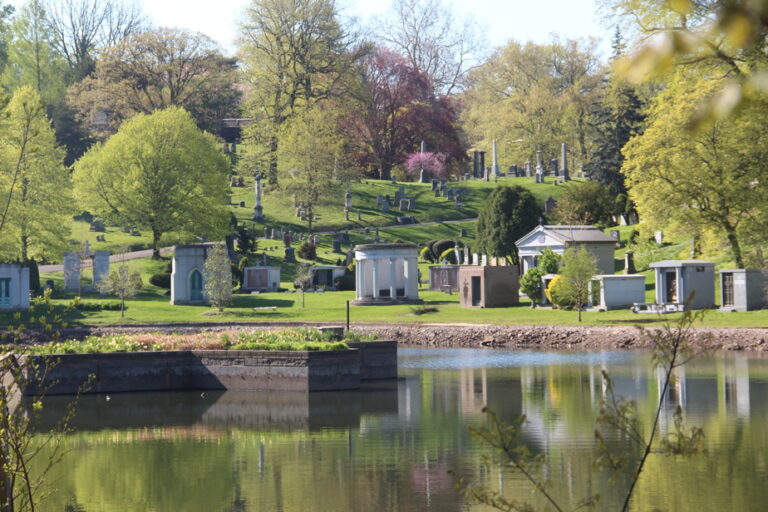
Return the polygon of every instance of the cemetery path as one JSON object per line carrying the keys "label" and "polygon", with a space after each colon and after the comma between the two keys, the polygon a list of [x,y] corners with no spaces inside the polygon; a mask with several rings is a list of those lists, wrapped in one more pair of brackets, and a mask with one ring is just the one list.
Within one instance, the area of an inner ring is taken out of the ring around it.
{"label": "cemetery path", "polygon": [[[477,220],[477,218],[467,218],[465,219],[458,219],[438,221],[424,222],[420,222],[416,224],[399,224],[380,226],[369,226],[368,229],[372,229],[379,228],[380,230],[385,229],[389,229],[403,227],[424,226],[444,224],[469,222]],[[354,232],[362,232],[367,228],[356,228],[352,229],[345,230],[343,231]]]}
{"label": "cemetery path", "polygon": [[[146,250],[143,250],[110,255],[109,262],[112,264],[130,260],[151,257],[153,252],[150,248]],[[56,264],[52,265],[39,265],[39,273],[63,272],[63,264]],[[173,247],[160,248],[160,254],[167,254],[173,251]],[[90,268],[92,265],[92,260],[88,259],[83,262],[83,268]]]}

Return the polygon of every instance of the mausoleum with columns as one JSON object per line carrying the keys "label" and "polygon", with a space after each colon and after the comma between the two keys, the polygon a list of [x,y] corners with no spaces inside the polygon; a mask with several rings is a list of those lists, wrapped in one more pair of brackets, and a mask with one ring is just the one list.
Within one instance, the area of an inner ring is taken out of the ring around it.
{"label": "mausoleum with columns", "polygon": [[414,244],[373,244],[359,245],[355,247],[356,275],[356,299],[350,304],[357,305],[377,305],[414,304],[423,302],[418,295],[419,280],[418,275],[418,248]]}

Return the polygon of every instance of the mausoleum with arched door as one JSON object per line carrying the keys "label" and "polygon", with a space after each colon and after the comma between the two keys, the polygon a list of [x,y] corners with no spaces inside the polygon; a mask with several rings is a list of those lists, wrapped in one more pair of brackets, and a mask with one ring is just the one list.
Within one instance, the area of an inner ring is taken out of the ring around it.
{"label": "mausoleum with arched door", "polygon": [[418,247],[411,244],[367,244],[355,246],[355,252],[356,270],[355,274],[356,284],[356,298],[351,304],[356,305],[377,305],[412,304],[424,302],[418,296],[419,279],[418,274]]}
{"label": "mausoleum with arched door", "polygon": [[171,304],[207,304],[204,288],[205,281],[203,271],[208,252],[215,244],[192,244],[175,246],[172,263],[171,286]]}

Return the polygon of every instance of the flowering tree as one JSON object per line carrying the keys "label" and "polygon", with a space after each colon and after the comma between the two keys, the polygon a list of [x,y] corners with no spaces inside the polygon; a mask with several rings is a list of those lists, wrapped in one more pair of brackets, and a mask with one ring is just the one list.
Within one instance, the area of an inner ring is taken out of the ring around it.
{"label": "flowering tree", "polygon": [[404,165],[409,176],[419,176],[421,169],[428,173],[428,176],[432,178],[447,177],[448,169],[446,162],[448,155],[444,153],[438,153],[427,152],[423,153],[414,153],[407,155]]}

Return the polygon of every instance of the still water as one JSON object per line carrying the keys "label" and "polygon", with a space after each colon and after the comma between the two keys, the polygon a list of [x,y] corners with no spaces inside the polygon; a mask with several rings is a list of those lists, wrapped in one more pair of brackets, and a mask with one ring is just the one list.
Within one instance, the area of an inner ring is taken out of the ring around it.
{"label": "still water", "polygon": [[[615,380],[617,393],[637,401],[641,417],[650,419],[659,396],[658,376],[642,352],[545,352],[494,350],[400,348],[400,380],[375,383],[363,391],[307,394],[220,392],[150,393],[83,396],[74,425],[77,430],[62,441],[69,452],[48,478],[58,491],[44,502],[41,510],[55,512],[415,511],[459,511],[467,509],[449,470],[503,492],[505,496],[536,502],[537,498],[515,473],[483,466],[482,455],[490,452],[468,434],[467,426],[483,424],[485,403],[505,419],[527,415],[524,439],[531,451],[547,456],[540,475],[550,481],[557,500],[571,508],[587,495],[598,493],[602,496],[598,510],[616,510],[625,481],[609,484],[610,473],[592,469],[597,453],[593,433],[602,393],[601,370],[606,368]],[[682,370],[668,397],[660,428],[667,432],[672,426],[672,410],[680,404],[689,423],[704,428],[707,452],[688,459],[653,455],[638,485],[633,511],[768,511],[768,360],[753,356],[725,355],[696,361]],[[49,421],[61,410],[66,398],[49,398],[44,412]]]}

